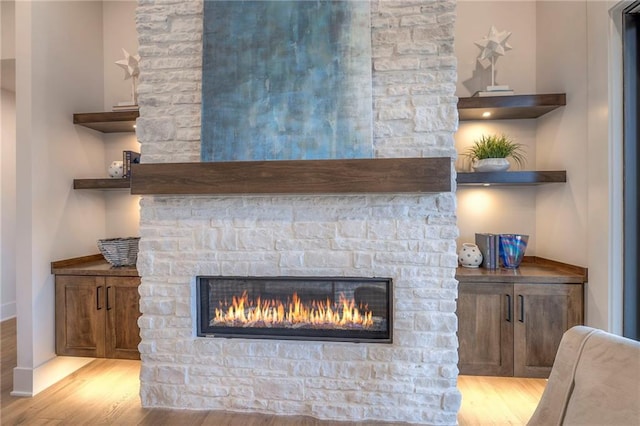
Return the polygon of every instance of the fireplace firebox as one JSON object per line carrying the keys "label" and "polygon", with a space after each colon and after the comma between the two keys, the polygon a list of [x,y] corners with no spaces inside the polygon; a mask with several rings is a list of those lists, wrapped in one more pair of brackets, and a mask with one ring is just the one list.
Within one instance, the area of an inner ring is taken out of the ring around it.
{"label": "fireplace firebox", "polygon": [[316,277],[238,277],[202,276],[197,278],[198,336],[238,338],[305,340],[319,340],[392,343],[392,280],[388,278]]}

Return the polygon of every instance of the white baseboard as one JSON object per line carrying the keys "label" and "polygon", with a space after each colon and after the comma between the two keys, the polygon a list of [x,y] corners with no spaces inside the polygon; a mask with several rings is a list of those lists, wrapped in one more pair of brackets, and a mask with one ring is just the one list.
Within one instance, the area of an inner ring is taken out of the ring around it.
{"label": "white baseboard", "polygon": [[11,395],[19,397],[32,397],[94,360],[94,358],[74,357],[62,357],[58,356],[34,369],[29,368],[15,367],[13,372],[14,380]]}
{"label": "white baseboard", "polygon": [[16,316],[16,303],[15,301],[13,302],[7,303],[0,305],[0,321],[4,321],[8,319],[10,319]]}

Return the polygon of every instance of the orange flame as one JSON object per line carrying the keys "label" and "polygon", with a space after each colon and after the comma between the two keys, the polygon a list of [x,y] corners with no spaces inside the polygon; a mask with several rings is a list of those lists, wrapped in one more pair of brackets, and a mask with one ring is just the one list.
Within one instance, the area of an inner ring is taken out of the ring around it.
{"label": "orange flame", "polygon": [[313,325],[331,326],[335,328],[357,326],[366,328],[373,325],[372,312],[368,311],[366,307],[357,307],[353,299],[348,299],[341,293],[338,304],[334,304],[328,299],[324,301],[312,301],[306,304],[301,301],[297,293],[293,293],[292,300],[285,302],[273,300],[264,300],[257,298],[254,302],[249,300],[246,290],[240,297],[233,296],[231,305],[220,302],[220,308],[215,308],[213,323],[218,324],[252,326],[258,323],[266,327],[298,326]]}

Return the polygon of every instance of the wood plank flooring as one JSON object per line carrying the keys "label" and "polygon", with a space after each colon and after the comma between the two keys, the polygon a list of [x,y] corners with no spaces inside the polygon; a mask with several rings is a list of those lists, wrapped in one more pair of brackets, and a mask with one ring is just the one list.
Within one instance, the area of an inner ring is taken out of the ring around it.
{"label": "wood plank flooring", "polygon": [[[12,385],[12,371],[16,364],[16,330],[15,319],[0,323],[1,380],[0,409],[0,424],[4,426],[27,425],[135,425],[171,426],[175,425],[256,426],[312,426],[335,425],[339,423],[298,416],[287,417],[257,414],[157,409],[146,409],[141,407],[139,397],[139,361],[98,359],[32,398],[19,398],[10,396]],[[460,376],[458,383],[463,396],[463,404],[458,416],[459,425],[524,425],[535,409],[546,383],[545,379],[531,379]],[[393,423],[359,422],[340,422],[344,426],[364,426]]]}

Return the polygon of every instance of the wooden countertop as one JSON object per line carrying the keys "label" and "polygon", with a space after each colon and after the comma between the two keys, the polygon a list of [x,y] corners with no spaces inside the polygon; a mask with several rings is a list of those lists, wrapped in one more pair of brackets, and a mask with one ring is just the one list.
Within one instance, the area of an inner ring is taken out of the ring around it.
{"label": "wooden countertop", "polygon": [[535,257],[525,257],[519,268],[515,269],[508,269],[502,268],[491,270],[484,268],[472,268],[458,267],[456,274],[456,278],[459,282],[516,283],[546,283],[551,284],[574,283],[584,283],[588,281],[588,273],[587,268],[566,264],[546,259]]}
{"label": "wooden countertop", "polygon": [[[518,269],[508,269],[502,268],[491,270],[484,268],[473,268],[457,267],[456,278],[459,282],[529,283],[584,283],[588,281],[587,268],[579,267],[537,257],[526,257]],[[51,262],[51,273],[55,275],[87,275],[110,276],[140,276],[135,266],[114,267],[107,262],[101,254],[95,254],[87,256]]]}
{"label": "wooden countertop", "polygon": [[127,266],[115,267],[108,263],[100,253],[92,255],[57,261],[51,262],[51,273],[55,275],[76,275],[99,276],[140,276],[135,266]]}

